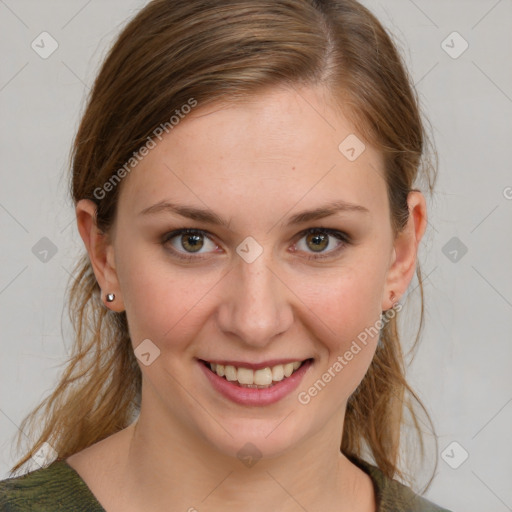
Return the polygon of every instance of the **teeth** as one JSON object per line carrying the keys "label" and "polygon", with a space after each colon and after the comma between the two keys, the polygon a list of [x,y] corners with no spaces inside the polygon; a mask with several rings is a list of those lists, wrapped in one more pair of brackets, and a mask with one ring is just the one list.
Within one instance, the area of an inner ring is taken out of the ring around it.
{"label": "teeth", "polygon": [[284,375],[285,377],[289,377],[293,372],[293,363],[289,363],[284,365]]}
{"label": "teeth", "polygon": [[240,384],[254,384],[254,372],[252,369],[242,368],[238,368],[237,379]]}
{"label": "teeth", "polygon": [[225,376],[228,381],[233,381],[237,380],[237,369],[233,366],[229,365],[225,365]]}
{"label": "teeth", "polygon": [[283,365],[277,365],[272,368],[272,380],[277,382],[283,380],[284,376],[284,369]]}
{"label": "teeth", "polygon": [[254,371],[253,383],[257,385],[267,386],[271,384],[273,379],[272,372],[271,368],[268,367]]}
{"label": "teeth", "polygon": [[271,386],[273,382],[278,382],[288,377],[301,366],[302,361],[297,361],[292,363],[281,364],[271,367],[267,367],[256,370],[241,367],[237,368],[231,365],[225,365],[210,363],[210,368],[221,377],[225,377],[229,381],[238,381],[242,386],[256,388]]}

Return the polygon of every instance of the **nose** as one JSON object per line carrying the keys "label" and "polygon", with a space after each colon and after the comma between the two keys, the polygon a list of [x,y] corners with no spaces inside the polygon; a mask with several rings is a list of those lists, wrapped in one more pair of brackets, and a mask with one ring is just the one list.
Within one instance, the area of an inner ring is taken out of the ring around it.
{"label": "nose", "polygon": [[290,291],[284,283],[279,273],[265,256],[265,250],[254,262],[248,263],[241,259],[237,261],[233,270],[226,276],[217,315],[219,327],[225,334],[235,336],[245,344],[255,347],[263,347],[272,341],[277,336],[287,331],[293,323],[293,309],[290,300]]}

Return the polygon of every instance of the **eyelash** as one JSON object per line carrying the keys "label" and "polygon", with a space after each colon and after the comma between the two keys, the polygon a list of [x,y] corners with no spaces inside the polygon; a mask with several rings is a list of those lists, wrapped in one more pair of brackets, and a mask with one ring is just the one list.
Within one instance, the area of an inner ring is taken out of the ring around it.
{"label": "eyelash", "polygon": [[[349,235],[341,231],[328,228],[318,227],[305,229],[297,235],[297,241],[296,243],[309,234],[323,233],[332,236],[337,239],[340,243],[336,248],[325,253],[321,253],[311,256],[305,256],[305,259],[310,260],[319,260],[326,259],[338,254],[342,250],[352,242]],[[207,231],[199,229],[189,228],[182,228],[168,233],[163,237],[162,244],[167,245],[169,241],[181,235],[200,235],[210,239],[212,242],[214,237]],[[197,261],[205,258],[201,256],[196,256],[191,253],[186,256],[181,252],[171,249],[171,250],[175,256],[184,261]]]}

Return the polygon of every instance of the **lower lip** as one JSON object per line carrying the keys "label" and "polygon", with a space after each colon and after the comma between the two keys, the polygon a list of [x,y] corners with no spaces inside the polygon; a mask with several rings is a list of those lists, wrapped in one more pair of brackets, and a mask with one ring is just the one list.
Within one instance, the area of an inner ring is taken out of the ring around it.
{"label": "lower lip", "polygon": [[308,360],[289,377],[288,377],[268,388],[248,388],[239,386],[219,376],[208,368],[203,362],[198,361],[200,366],[214,389],[233,402],[241,405],[252,406],[263,406],[272,404],[277,402],[292,392],[298,387],[304,376],[312,364],[312,360]]}

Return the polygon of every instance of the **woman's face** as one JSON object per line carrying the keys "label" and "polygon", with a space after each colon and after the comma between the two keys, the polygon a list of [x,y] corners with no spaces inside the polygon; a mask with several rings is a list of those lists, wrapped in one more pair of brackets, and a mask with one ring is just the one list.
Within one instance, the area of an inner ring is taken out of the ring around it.
{"label": "woman's face", "polygon": [[[196,108],[166,135],[122,182],[109,260],[116,272],[118,287],[115,302],[126,310],[132,342],[141,361],[143,380],[142,413],[157,431],[180,432],[223,453],[235,456],[249,441],[264,455],[272,456],[314,439],[332,439],[339,445],[346,401],[361,381],[373,357],[379,336],[361,335],[379,323],[381,311],[390,307],[388,277],[395,255],[381,156],[369,145],[362,153],[351,123],[334,110],[324,89],[304,88],[299,90],[275,89],[238,105]],[[258,373],[258,382],[280,382],[267,389],[244,388],[208,370],[204,361],[244,368],[240,371],[224,369],[230,377],[253,382],[256,368],[271,367]],[[310,361],[289,378],[279,379],[286,368],[277,363]],[[182,229],[195,230],[186,234],[176,233]]]}

